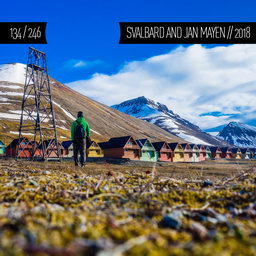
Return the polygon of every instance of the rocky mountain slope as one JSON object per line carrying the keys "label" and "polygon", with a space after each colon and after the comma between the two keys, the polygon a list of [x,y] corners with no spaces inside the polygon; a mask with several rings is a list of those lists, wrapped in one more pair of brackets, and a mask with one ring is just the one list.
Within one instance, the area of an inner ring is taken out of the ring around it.
{"label": "rocky mountain slope", "polygon": [[[54,79],[50,78],[52,88],[53,100],[56,118],[56,122],[58,127],[58,134],[61,140],[68,140],[70,135],[70,127],[71,123],[75,118],[77,112],[82,110],[92,129],[92,138],[98,141],[103,141],[115,136],[133,135],[137,139],[147,137],[154,141],[160,140],[164,140],[172,142],[177,141],[183,141],[183,140],[165,131],[157,126],[127,115],[107,106],[82,95],[78,92],[73,90]],[[18,63],[0,65],[0,139],[7,143],[13,138],[17,138],[21,109],[21,103],[25,78],[26,65]],[[27,134],[28,138],[32,134]]]}
{"label": "rocky mountain slope", "polygon": [[235,122],[231,122],[226,126],[219,132],[218,137],[225,140],[229,143],[239,147],[256,147],[256,127],[247,125],[242,123]]}
{"label": "rocky mountain slope", "polygon": [[123,102],[117,105],[113,105],[112,107],[122,112],[156,125],[176,136],[178,136],[192,143],[198,144],[219,145],[224,145],[227,143],[222,140],[208,134],[204,132],[197,126],[182,118],[178,115],[169,110],[167,106],[158,102],[154,102],[153,100],[146,98],[143,96]]}

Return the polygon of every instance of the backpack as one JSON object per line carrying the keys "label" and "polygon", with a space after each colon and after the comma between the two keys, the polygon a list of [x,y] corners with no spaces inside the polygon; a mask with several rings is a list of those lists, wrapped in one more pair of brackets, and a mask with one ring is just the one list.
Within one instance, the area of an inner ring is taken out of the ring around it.
{"label": "backpack", "polygon": [[76,124],[75,135],[75,139],[84,139],[86,137],[86,133],[84,128],[83,125],[82,125],[78,122],[76,120],[77,126]]}

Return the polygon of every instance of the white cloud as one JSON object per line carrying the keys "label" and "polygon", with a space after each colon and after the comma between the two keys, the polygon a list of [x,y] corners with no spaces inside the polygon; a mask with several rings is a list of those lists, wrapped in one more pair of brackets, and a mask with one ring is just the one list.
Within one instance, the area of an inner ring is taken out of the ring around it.
{"label": "white cloud", "polygon": [[166,54],[149,58],[143,61],[135,61],[128,63],[117,73],[112,75],[108,75],[96,73],[91,79],[71,82],[68,86],[94,99],[109,105],[117,104],[125,100],[137,97],[142,95],[165,104],[175,112],[204,129],[224,124],[231,120],[228,116],[198,116],[203,113],[214,112],[218,112],[237,115],[232,120],[248,120],[250,116],[255,116],[256,110],[256,45],[232,45],[225,47],[206,48],[200,45],[193,45],[187,48],[181,47]]}
{"label": "white cloud", "polygon": [[104,62],[100,60],[88,61],[73,59],[71,59],[67,61],[64,64],[64,68],[69,69],[85,69],[97,66],[104,65]]}

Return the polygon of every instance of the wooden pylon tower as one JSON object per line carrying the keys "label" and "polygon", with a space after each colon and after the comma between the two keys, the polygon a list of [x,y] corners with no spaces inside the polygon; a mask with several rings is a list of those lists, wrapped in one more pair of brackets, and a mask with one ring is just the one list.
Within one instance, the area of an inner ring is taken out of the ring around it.
{"label": "wooden pylon tower", "polygon": [[[61,158],[60,149],[58,141],[52,97],[51,92],[51,88],[48,73],[47,61],[45,53],[29,46],[27,67],[26,70],[26,76],[22,104],[19,133],[19,142],[16,154],[17,158],[25,157],[27,158],[45,160],[53,158],[60,160]],[[26,136],[28,136],[32,139],[27,139]]]}

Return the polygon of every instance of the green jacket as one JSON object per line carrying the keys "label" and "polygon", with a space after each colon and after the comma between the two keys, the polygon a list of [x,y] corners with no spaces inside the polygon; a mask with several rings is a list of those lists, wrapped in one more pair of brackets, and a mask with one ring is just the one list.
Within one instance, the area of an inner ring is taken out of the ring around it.
{"label": "green jacket", "polygon": [[77,122],[81,124],[84,128],[86,132],[86,135],[89,136],[90,136],[90,128],[88,122],[83,118],[85,117],[81,117],[77,118],[77,120],[72,122],[71,129],[71,140],[75,140],[75,132],[77,124]]}

